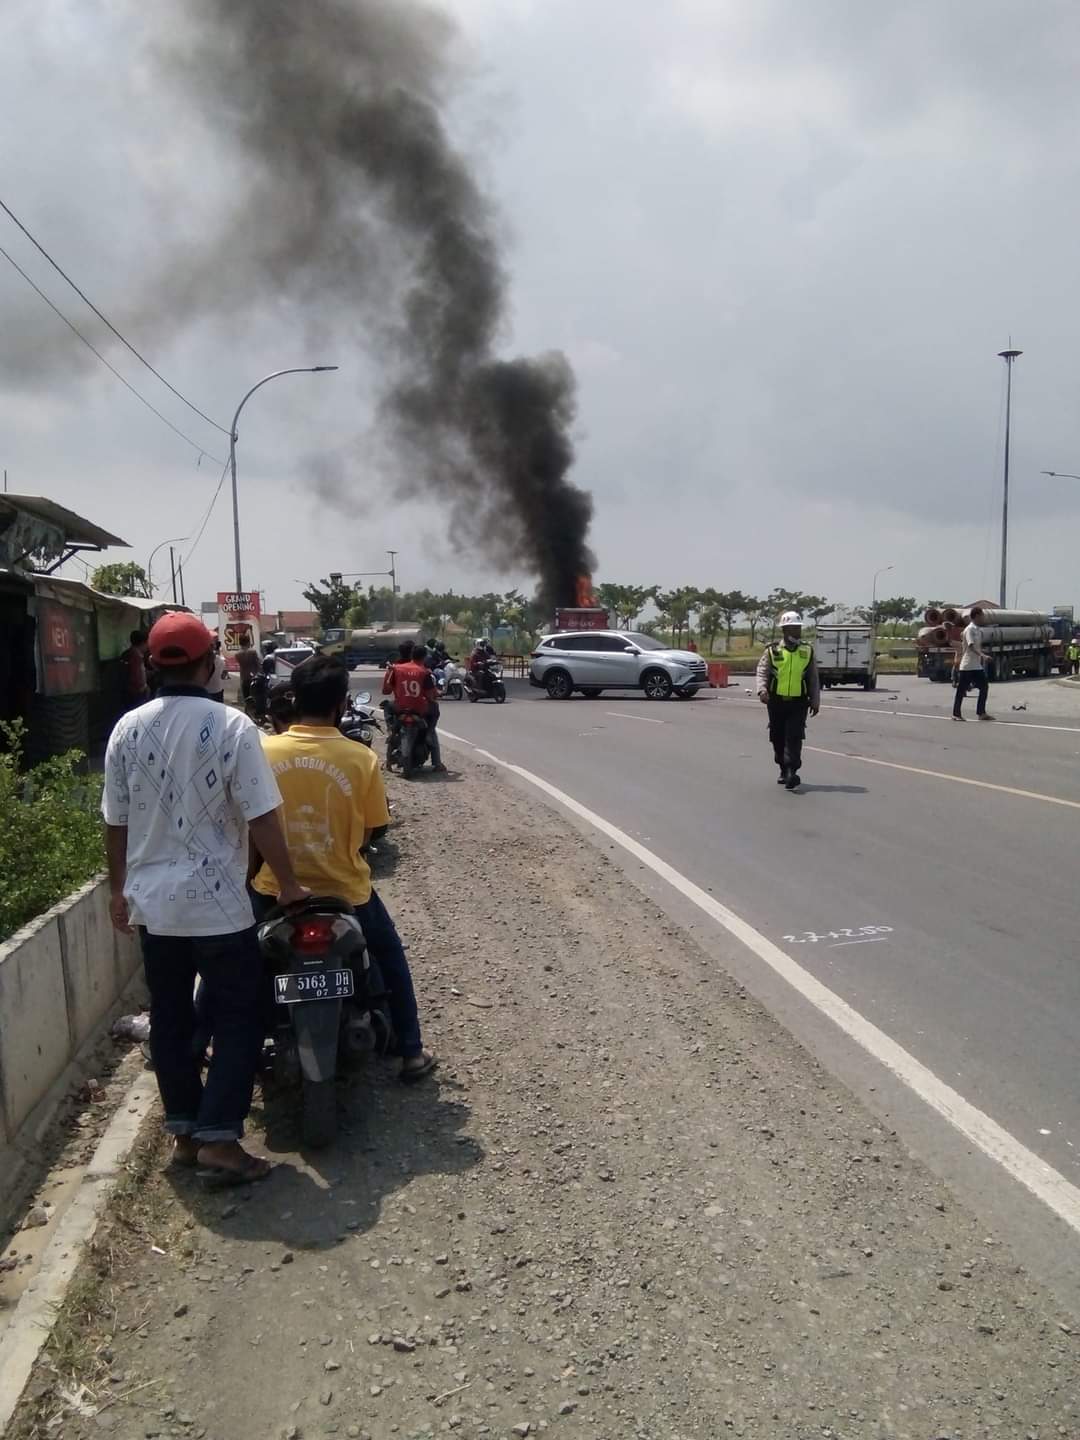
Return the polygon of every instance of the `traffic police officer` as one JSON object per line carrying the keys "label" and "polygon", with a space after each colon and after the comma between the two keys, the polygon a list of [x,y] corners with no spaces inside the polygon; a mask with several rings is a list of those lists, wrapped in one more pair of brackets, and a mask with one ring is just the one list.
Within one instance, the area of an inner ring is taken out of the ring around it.
{"label": "traffic police officer", "polygon": [[782,640],[769,645],[759,660],[756,675],[758,698],[768,708],[769,736],[780,773],[777,781],[791,791],[799,786],[803,744],[808,713],[817,716],[820,706],[820,685],[812,643],[802,641],[802,618],[797,612],[789,611],[780,616]]}

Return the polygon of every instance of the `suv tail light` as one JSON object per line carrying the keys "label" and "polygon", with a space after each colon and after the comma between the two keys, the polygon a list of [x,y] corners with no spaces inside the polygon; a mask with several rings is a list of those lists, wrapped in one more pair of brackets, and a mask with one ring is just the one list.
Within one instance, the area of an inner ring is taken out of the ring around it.
{"label": "suv tail light", "polygon": [[540,650],[534,650],[530,655],[529,659],[534,660],[540,658]]}
{"label": "suv tail light", "polygon": [[300,954],[322,954],[330,949],[335,939],[334,919],[330,917],[314,917],[300,920],[294,926],[292,934],[292,948]]}

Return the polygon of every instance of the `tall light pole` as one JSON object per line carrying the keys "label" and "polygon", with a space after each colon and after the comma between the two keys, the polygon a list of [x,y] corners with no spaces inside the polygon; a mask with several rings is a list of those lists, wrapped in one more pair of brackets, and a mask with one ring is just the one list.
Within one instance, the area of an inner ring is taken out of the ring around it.
{"label": "tall light pole", "polygon": [[397,550],[388,550],[387,552],[390,558],[390,563],[389,574],[392,582],[391,615],[391,623],[396,626],[397,616],[397,598],[398,590],[396,578],[396,566],[395,566]]}
{"label": "tall light pole", "polygon": [[152,598],[153,589],[152,574],[152,566],[154,559],[158,552],[166,546],[170,546],[178,544],[185,543],[189,537],[173,537],[164,541],[157,545],[151,553],[146,570],[147,577]]}
{"label": "tall light pole", "polygon": [[293,367],[273,372],[259,380],[244,396],[237,407],[230,429],[230,442],[229,461],[231,476],[234,540],[235,576],[237,593],[243,590],[240,543],[236,457],[237,427],[240,414],[247,401],[257,390],[270,381],[280,376],[295,373],[318,373],[337,370],[337,365],[319,365],[307,367]]}
{"label": "tall light pole", "polygon": [[891,564],[876,571],[873,578],[872,605],[872,619],[871,623],[876,626],[877,621],[876,608],[876,588],[878,579],[880,575],[892,570],[895,566]]}
{"label": "tall light pole", "polygon": [[1011,348],[998,353],[999,357],[1005,360],[1007,371],[1007,386],[1004,455],[1003,496],[1000,582],[1000,603],[1003,608],[1007,608],[1008,513],[1011,422],[1011,377],[1013,363],[1023,352]]}
{"label": "tall light pole", "polygon": [[1017,582],[1014,592],[1014,609],[1019,609],[1019,593],[1023,584],[1030,583],[1035,577],[1028,577]]}

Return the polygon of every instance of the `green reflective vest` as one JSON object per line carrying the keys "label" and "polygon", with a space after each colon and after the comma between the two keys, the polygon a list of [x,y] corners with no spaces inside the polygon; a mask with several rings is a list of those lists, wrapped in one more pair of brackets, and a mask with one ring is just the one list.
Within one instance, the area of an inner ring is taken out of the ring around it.
{"label": "green reflective vest", "polygon": [[773,694],[779,698],[790,699],[806,697],[805,674],[813,655],[812,646],[808,643],[801,643],[793,650],[782,644],[771,646],[771,657],[774,683]]}
{"label": "green reflective vest", "polygon": [[1067,653],[1067,657],[1070,661],[1074,661],[1080,658],[1080,646],[1074,642],[1068,646]]}

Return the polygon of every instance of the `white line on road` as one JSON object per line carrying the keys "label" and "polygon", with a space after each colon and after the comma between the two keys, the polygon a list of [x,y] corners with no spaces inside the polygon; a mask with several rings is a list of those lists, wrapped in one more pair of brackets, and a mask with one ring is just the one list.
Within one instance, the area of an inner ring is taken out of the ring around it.
{"label": "white line on road", "polygon": [[[1080,1234],[1080,1190],[983,1112],[973,1105],[747,922],[619,828],[532,772],[486,752],[478,752],[532,785],[623,848],[719,924],[895,1076],[974,1145],[1030,1191],[1069,1226]],[[444,730],[445,737],[476,749],[472,742]]]}
{"label": "white line on road", "polygon": [[[878,715],[890,715],[895,717],[922,718],[939,721],[952,721],[952,714],[937,714],[925,712],[915,712],[840,704],[822,704],[821,709]],[[1080,734],[1080,727],[1046,724],[1002,719],[996,722],[1006,728],[1023,728]]]}
{"label": "white line on road", "polygon": [[877,943],[887,938],[883,936],[877,936],[875,937],[866,937],[862,939],[850,940],[833,944],[826,948],[840,948],[843,946],[867,943]]}
{"label": "white line on road", "polygon": [[849,752],[842,752],[815,746],[804,746],[805,750],[914,774],[951,781],[957,783],[1080,810],[1080,802],[1046,794],[956,775],[948,772],[943,772],[891,762]]}
{"label": "white line on road", "polygon": [[632,715],[621,712],[603,712],[608,715],[617,718],[636,721],[640,723],[649,723],[661,725],[668,723],[659,719],[648,717]]}

